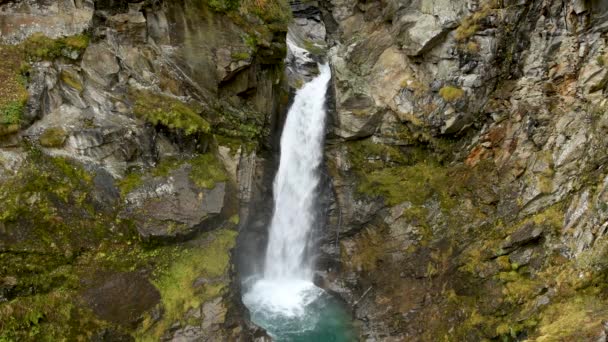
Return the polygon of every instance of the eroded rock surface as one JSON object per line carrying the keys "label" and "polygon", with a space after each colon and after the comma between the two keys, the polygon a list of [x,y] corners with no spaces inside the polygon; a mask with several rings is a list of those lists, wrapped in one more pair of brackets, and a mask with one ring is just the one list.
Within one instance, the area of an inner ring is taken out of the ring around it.
{"label": "eroded rock surface", "polygon": [[[607,114],[605,70],[607,6],[599,1],[379,1],[375,2],[327,0],[319,4],[327,29],[330,59],[334,78],[335,107],[330,122],[326,158],[334,193],[326,198],[330,224],[324,236],[321,272],[326,285],[354,305],[363,341],[502,340],[601,340],[606,334],[603,318],[608,307],[605,279],[606,228],[604,199],[606,147],[604,120]],[[585,312],[573,318],[573,312]]]}

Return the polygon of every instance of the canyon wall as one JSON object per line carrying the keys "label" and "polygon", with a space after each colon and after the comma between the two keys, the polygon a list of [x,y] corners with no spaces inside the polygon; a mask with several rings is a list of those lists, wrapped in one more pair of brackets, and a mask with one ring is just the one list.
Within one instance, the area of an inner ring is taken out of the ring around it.
{"label": "canyon wall", "polygon": [[607,263],[606,150],[608,57],[607,52],[608,6],[602,1],[509,1],[445,1],[441,0],[393,1],[320,0],[319,4],[328,33],[328,58],[332,66],[335,101],[326,151],[327,168],[332,180],[330,223],[323,243],[322,268],[319,281],[352,304],[363,340],[393,341],[564,340],[606,340],[608,307],[606,287]]}

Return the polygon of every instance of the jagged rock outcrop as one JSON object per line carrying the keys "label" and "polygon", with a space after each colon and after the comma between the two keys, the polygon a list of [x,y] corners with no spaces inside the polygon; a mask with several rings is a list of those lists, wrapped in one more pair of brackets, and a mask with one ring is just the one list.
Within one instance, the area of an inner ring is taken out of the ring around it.
{"label": "jagged rock outcrop", "polygon": [[288,96],[282,65],[286,50],[285,38],[290,12],[283,1],[149,1],[95,0],[72,1],[16,0],[0,2],[0,174],[0,330],[0,340],[125,340],[142,339],[188,341],[250,340],[267,338],[264,332],[248,323],[240,299],[231,255],[240,225],[246,223],[260,187],[256,179],[263,176],[265,160],[274,146],[275,131]]}
{"label": "jagged rock outcrop", "polygon": [[602,259],[606,252],[604,189],[607,141],[603,137],[606,103],[605,63],[607,6],[601,1],[330,1],[320,2],[328,33],[329,57],[333,70],[336,108],[332,118],[326,156],[335,194],[323,249],[325,286],[341,294],[351,304],[357,303],[354,316],[360,321],[362,339],[372,341],[433,340],[603,340],[607,333],[604,319],[608,305],[605,278],[608,270]]}

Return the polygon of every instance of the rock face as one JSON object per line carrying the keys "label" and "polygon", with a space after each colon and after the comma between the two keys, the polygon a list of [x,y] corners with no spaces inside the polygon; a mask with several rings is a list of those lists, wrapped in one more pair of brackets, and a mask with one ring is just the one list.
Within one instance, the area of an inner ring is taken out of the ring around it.
{"label": "rock face", "polygon": [[606,174],[602,166],[606,158],[605,120],[606,116],[606,35],[608,10],[602,1],[385,1],[329,0],[319,3],[328,32],[329,54],[334,76],[335,109],[331,121],[326,158],[334,189],[325,206],[330,207],[329,225],[324,237],[321,270],[325,285],[356,305],[355,316],[360,322],[363,341],[506,340],[605,340],[608,299],[605,285],[606,221],[604,198]]}
{"label": "rock face", "polygon": [[172,238],[190,235],[195,232],[198,226],[221,213],[224,206],[226,194],[226,182],[220,182],[214,185],[210,190],[197,186],[191,178],[193,165],[185,164],[174,170],[170,171],[166,178],[154,178],[143,182],[141,186],[128,193],[124,199],[127,203],[125,216],[135,218],[137,230],[143,239]]}
{"label": "rock face", "polygon": [[239,227],[247,224],[252,203],[259,197],[256,177],[263,177],[266,157],[271,156],[278,123],[287,103],[288,91],[281,66],[286,52],[286,32],[291,13],[284,1],[151,1],[79,0],[75,1],[13,0],[0,2],[0,166],[0,322],[0,340],[143,340],[208,341],[265,339],[267,334],[247,321],[234,278],[231,254]]}

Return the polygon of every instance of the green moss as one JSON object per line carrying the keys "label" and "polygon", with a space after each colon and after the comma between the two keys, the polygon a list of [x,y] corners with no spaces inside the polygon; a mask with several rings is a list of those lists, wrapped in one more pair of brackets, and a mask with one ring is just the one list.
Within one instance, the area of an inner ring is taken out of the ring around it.
{"label": "green moss", "polygon": [[421,162],[412,166],[396,167],[387,168],[370,172],[363,180],[358,188],[358,192],[369,195],[383,196],[389,205],[394,205],[408,201],[415,205],[421,205],[436,195],[440,201],[448,207],[452,207],[455,201],[452,197],[450,192],[453,182],[448,176],[445,168],[432,162]]}
{"label": "green moss", "polygon": [[234,60],[240,61],[241,60],[247,60],[251,58],[251,54],[247,52],[235,52],[231,54],[231,58]]}
{"label": "green moss", "polygon": [[214,188],[217,182],[223,182],[228,180],[228,176],[221,162],[212,154],[210,153],[198,156],[189,161],[193,167],[190,175],[191,179],[197,186],[208,189]]}
{"label": "green moss", "polygon": [[236,139],[245,144],[257,143],[266,135],[270,132],[264,131],[265,123],[265,115],[249,108],[244,107],[238,109],[221,104],[217,104],[213,110],[214,112],[213,132],[219,136]]}
{"label": "green moss", "polygon": [[325,54],[325,50],[323,47],[319,46],[311,41],[307,40],[304,40],[303,43],[305,49],[312,54],[317,55],[323,55]]}
{"label": "green moss", "polygon": [[155,167],[146,172],[136,171],[129,173],[122,179],[117,182],[123,199],[129,193],[135,189],[143,185],[146,177],[166,177],[170,175],[171,171],[175,170],[185,163],[191,164],[192,168],[190,175],[191,180],[198,186],[206,189],[210,189],[214,188],[216,183],[227,181],[229,178],[222,164],[213,153],[206,153],[187,159],[169,159],[163,160]]}
{"label": "green moss", "polygon": [[481,27],[481,22],[486,18],[492,13],[492,7],[488,4],[482,6],[480,10],[467,17],[461,22],[459,26],[455,31],[455,39],[459,41],[465,40],[473,36]]}
{"label": "green moss", "polygon": [[75,296],[74,292],[59,289],[45,294],[39,294],[27,297],[23,297],[0,305],[0,341],[36,341],[87,340],[90,332],[105,326],[103,322],[95,319],[89,311],[80,308],[71,301]]}
{"label": "green moss", "polygon": [[[0,46],[0,59],[3,61],[0,64],[0,136],[4,130],[4,134],[15,131],[18,127],[25,104],[28,98],[28,94],[22,74],[24,62],[24,55],[18,47],[12,46]],[[9,126],[13,126],[9,130]]]}
{"label": "green moss", "polygon": [[81,93],[84,89],[82,83],[78,80],[77,76],[73,74],[69,71],[67,70],[63,70],[60,74],[60,78],[65,84]]}
{"label": "green moss", "polygon": [[117,185],[123,198],[129,193],[135,189],[143,184],[142,174],[137,172],[132,172],[127,175],[123,178],[117,182]]}
{"label": "green moss", "polygon": [[210,123],[197,113],[201,110],[197,107],[182,102],[174,98],[165,95],[152,93],[147,91],[137,90],[133,90],[131,94],[135,101],[134,114],[139,117],[155,125],[162,125],[171,129],[183,131],[186,135],[190,135],[198,133],[206,133],[210,132]]}
{"label": "green moss", "polygon": [[566,301],[554,304],[545,310],[539,323],[538,331],[538,335],[535,340],[540,342],[551,341],[587,341],[596,340],[600,333],[603,329],[602,322],[608,314],[608,310],[605,303],[596,297],[582,296],[572,298]]}
{"label": "green moss", "polygon": [[23,112],[25,104],[23,101],[13,101],[6,104],[0,108],[0,125],[15,125],[20,123],[21,116]]}
{"label": "green moss", "polygon": [[389,166],[406,164],[408,162],[404,153],[397,147],[378,143],[374,143],[371,139],[366,139],[364,140],[356,141],[347,143],[350,160],[355,168],[362,173],[366,173],[377,169],[381,169]]}
{"label": "green moss", "polygon": [[237,9],[240,5],[240,0],[209,0],[208,4],[214,11],[223,13],[226,12]]}
{"label": "green moss", "polygon": [[244,35],[243,37],[243,41],[252,51],[256,51],[258,47],[258,44],[257,39],[255,36],[251,35]]}
{"label": "green moss", "polygon": [[41,33],[35,33],[26,39],[22,44],[22,48],[29,59],[34,61],[43,60],[52,60],[60,57],[65,54],[69,54],[75,52],[80,56],[88,46],[89,42],[89,37],[86,35],[78,35],[55,39],[50,38]]}
{"label": "green moss", "polygon": [[439,94],[445,101],[449,102],[453,102],[458,100],[462,98],[465,94],[464,90],[461,89],[457,87],[451,86],[444,86],[439,90]]}
{"label": "green moss", "polygon": [[386,246],[385,247],[386,242],[384,241],[386,237],[383,231],[370,228],[366,228],[354,238],[350,239],[351,243],[348,248],[340,248],[341,254],[341,259],[344,265],[349,269],[361,272],[371,272],[376,270],[378,260],[381,259],[385,252]]}
{"label": "green moss", "polygon": [[[227,284],[227,274],[230,258],[230,251],[234,246],[237,233],[231,230],[224,229],[209,233],[208,232],[205,245],[189,248],[174,256],[174,260],[167,268],[159,270],[154,283],[161,294],[161,301],[164,312],[162,319],[158,322],[154,322],[148,318],[144,322],[141,329],[136,335],[139,340],[148,341],[157,340],[173,323],[185,320],[186,314],[189,310],[199,308],[203,303],[220,295]],[[195,280],[202,277],[210,281],[198,287],[194,287]]]}
{"label": "green moss", "polygon": [[63,146],[67,137],[67,133],[63,128],[59,127],[52,127],[44,130],[42,134],[40,135],[39,140],[40,144],[45,147],[51,147],[51,148]]}
{"label": "green moss", "polygon": [[245,141],[242,139],[232,137],[228,137],[219,135],[214,135],[215,140],[219,146],[228,147],[233,155],[237,153],[241,148],[245,153],[249,153],[257,149],[258,143],[254,141]]}
{"label": "green moss", "polygon": [[291,8],[286,0],[242,0],[241,11],[248,13],[254,14],[256,15],[267,23],[277,23],[282,25],[280,26],[286,25],[291,21],[292,17]]}

